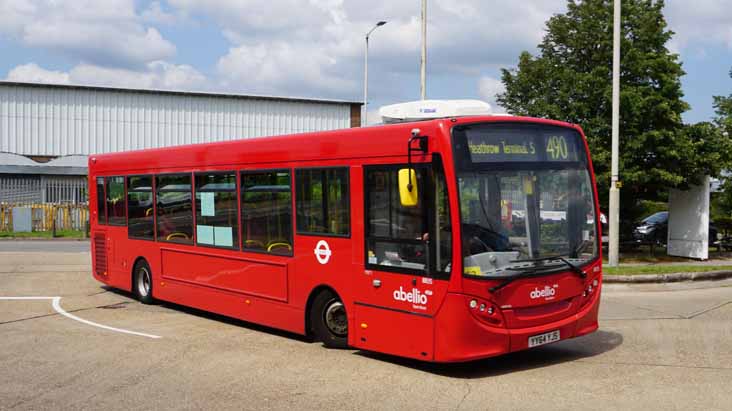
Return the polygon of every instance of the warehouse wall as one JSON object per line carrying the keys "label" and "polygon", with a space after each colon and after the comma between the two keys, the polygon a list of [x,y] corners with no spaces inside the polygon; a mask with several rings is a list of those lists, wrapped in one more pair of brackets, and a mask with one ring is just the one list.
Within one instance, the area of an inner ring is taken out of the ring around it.
{"label": "warehouse wall", "polygon": [[32,156],[59,156],[73,154],[88,154],[236,139],[352,127],[352,109],[359,104],[238,96],[222,96],[206,94],[162,92],[56,86],[32,86],[0,82],[0,151]]}

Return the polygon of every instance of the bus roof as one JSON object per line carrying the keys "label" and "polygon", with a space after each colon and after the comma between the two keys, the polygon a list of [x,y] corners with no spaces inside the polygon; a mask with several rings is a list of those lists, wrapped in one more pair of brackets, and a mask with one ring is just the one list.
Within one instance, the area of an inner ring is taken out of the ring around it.
{"label": "bus roof", "polygon": [[442,144],[449,144],[450,129],[455,125],[483,122],[510,122],[547,124],[574,128],[580,130],[578,126],[559,121],[527,117],[485,116],[458,117],[358,128],[354,128],[217,142],[195,144],[103,154],[89,155],[89,167],[98,173],[125,171],[133,173],[137,170],[157,169],[163,172],[194,168],[203,169],[209,168],[213,169],[228,165],[239,166],[246,164],[257,164],[260,169],[270,163],[319,161],[314,166],[330,160],[371,157],[400,157],[406,155],[406,143],[413,129],[418,128],[422,134],[434,137],[430,143],[431,149],[439,150]]}

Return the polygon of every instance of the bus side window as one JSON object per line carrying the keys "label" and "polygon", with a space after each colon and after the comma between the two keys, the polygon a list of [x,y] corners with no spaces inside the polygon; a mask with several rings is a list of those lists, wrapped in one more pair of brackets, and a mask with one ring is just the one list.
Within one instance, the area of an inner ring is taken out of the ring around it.
{"label": "bus side window", "polygon": [[253,251],[284,255],[292,255],[293,251],[292,228],[292,206],[291,175],[289,170],[267,170],[269,171],[241,172],[241,192],[243,245],[244,251]]}
{"label": "bus side window", "polygon": [[350,236],[350,204],[348,168],[341,167],[339,168],[302,169],[296,170],[296,186],[297,228],[298,234],[311,234],[337,236]]}
{"label": "bus side window", "polygon": [[107,221],[107,225],[122,226],[126,225],[126,209],[124,177],[106,177],[106,199]]}
{"label": "bus side window", "polygon": [[196,175],[196,245],[202,245],[238,249],[239,245],[238,236],[238,209],[235,171],[229,172],[214,172]]}
{"label": "bus side window", "polygon": [[97,204],[97,220],[98,224],[103,225],[107,225],[106,208],[106,204],[105,185],[103,177],[97,177],[96,182],[96,188],[97,194],[96,198]]}
{"label": "bus side window", "polygon": [[156,175],[156,209],[157,214],[156,237],[158,241],[163,241],[189,244],[193,243],[191,187],[191,174],[186,174]]}
{"label": "bus side window", "polygon": [[154,240],[154,206],[153,201],[152,176],[129,176],[127,182],[128,238],[139,239]]}

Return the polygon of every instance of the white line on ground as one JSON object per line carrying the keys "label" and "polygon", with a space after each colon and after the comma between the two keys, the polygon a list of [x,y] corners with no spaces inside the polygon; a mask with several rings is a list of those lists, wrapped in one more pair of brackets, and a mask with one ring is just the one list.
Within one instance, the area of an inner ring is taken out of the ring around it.
{"label": "white line on ground", "polygon": [[83,319],[67,312],[60,306],[61,297],[57,296],[53,297],[48,297],[40,296],[36,297],[32,296],[8,297],[0,296],[0,300],[52,300],[52,306],[56,312],[70,319],[81,322],[85,324],[104,329],[117,332],[141,336],[149,338],[158,339],[163,337],[155,335],[132,331],[108,326]]}

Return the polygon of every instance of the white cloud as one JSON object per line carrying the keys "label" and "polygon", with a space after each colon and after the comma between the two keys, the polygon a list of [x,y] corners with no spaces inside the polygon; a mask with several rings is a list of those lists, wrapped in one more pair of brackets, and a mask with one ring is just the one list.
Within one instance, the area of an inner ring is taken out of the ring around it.
{"label": "white cloud", "polygon": [[4,34],[16,39],[26,46],[44,48],[82,62],[100,65],[133,67],[143,65],[152,61],[170,58],[176,53],[176,47],[152,27],[146,27],[141,24],[141,19],[135,12],[133,0],[85,0],[69,1],[41,0],[22,1],[0,0],[0,34]]}
{"label": "white cloud", "polygon": [[[63,55],[76,66],[67,72],[52,71],[30,64],[15,67],[8,75],[57,81],[85,82],[168,88],[208,88],[250,93],[360,99],[362,90],[364,35],[379,20],[389,21],[373,33],[370,42],[370,95],[375,105],[417,98],[421,34],[419,1],[372,0],[368,2],[339,0],[139,0],[32,0],[22,1],[0,0],[0,34],[16,39],[24,46],[41,48]],[[500,0],[430,0],[428,6],[428,95],[438,94],[455,98],[469,97],[458,93],[473,92],[495,106],[495,95],[503,87],[495,77],[498,68],[513,66],[522,50],[533,51],[543,37],[547,18],[566,9],[566,1],[528,0],[513,3]],[[703,53],[706,44],[725,44],[732,49],[732,13],[728,12],[729,0],[697,0],[692,7],[684,0],[667,0],[665,12],[671,29],[678,33],[669,47],[678,52]],[[214,67],[215,78],[207,79],[194,67],[172,63],[177,48],[155,27],[191,24],[215,24],[230,45],[215,61],[202,61],[198,67]],[[454,95],[449,95],[451,82],[456,84]]]}
{"label": "white cloud", "polygon": [[505,92],[505,85],[499,80],[489,76],[483,76],[479,79],[478,86],[479,94],[481,98],[490,104],[493,112],[504,112],[503,108],[496,102],[496,95]]}
{"label": "white cloud", "polygon": [[173,25],[178,23],[184,20],[183,16],[178,15],[164,10],[160,2],[158,1],[154,1],[141,13],[141,17],[144,21],[156,24]]}
{"label": "white cloud", "polygon": [[[168,4],[179,14],[211,17],[219,26],[232,47],[217,63],[217,70],[224,86],[262,93],[309,95],[346,98],[357,98],[360,94],[363,69],[364,35],[381,19],[389,22],[372,34],[370,45],[370,64],[374,78],[402,78],[418,73],[421,42],[420,3],[387,0],[357,1],[330,0],[169,0]],[[522,2],[508,2],[496,0],[448,0],[428,2],[428,70],[431,76],[467,75],[476,78],[487,69],[513,64],[520,50],[533,49],[541,39],[546,19],[564,8],[564,3],[529,0]],[[393,93],[404,86],[388,84],[378,85],[375,80],[374,90]]]}
{"label": "white cloud", "polygon": [[187,65],[176,65],[161,61],[154,61],[146,65],[144,70],[139,71],[126,69],[105,67],[86,64],[81,64],[74,67],[68,72],[48,70],[41,67],[34,63],[30,63],[18,66],[9,71],[6,80],[12,81],[45,83],[90,85],[135,88],[142,88],[192,91],[210,88],[207,79],[200,73],[192,67]]}
{"label": "white cloud", "polygon": [[27,82],[53,84],[66,84],[70,83],[70,77],[68,73],[57,71],[43,69],[34,63],[23,64],[10,70],[6,78],[7,81]]}
{"label": "white cloud", "polygon": [[688,0],[668,0],[664,12],[670,29],[676,33],[671,45],[672,51],[678,52],[689,47],[700,48],[717,43],[732,49],[732,5],[729,0],[695,0],[692,5]]}
{"label": "white cloud", "polygon": [[354,82],[335,73],[333,69],[338,61],[316,45],[297,48],[285,42],[277,42],[266,45],[243,45],[233,48],[217,62],[217,70],[224,86],[228,88],[234,87],[256,93],[294,94],[313,92],[333,95],[344,89],[350,90],[357,86]]}

